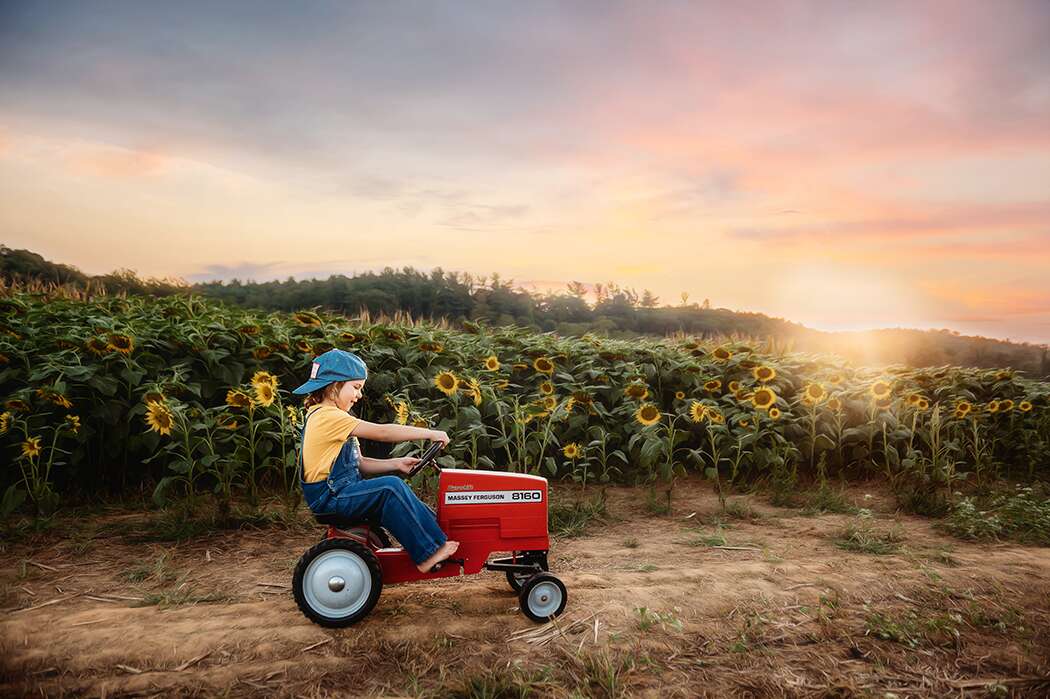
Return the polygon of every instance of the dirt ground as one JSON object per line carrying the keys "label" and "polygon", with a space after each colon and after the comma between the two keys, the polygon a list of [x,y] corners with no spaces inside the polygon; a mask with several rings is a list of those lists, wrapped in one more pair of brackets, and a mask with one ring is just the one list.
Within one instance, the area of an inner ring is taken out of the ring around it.
{"label": "dirt ground", "polygon": [[[355,627],[331,631],[312,624],[298,611],[289,588],[298,555],[320,538],[322,529],[307,522],[202,534],[180,543],[140,541],[149,513],[106,511],[3,546],[0,627],[0,694],[7,696],[599,696],[790,696],[1050,696],[1050,549],[1007,544],[967,544],[939,532],[930,520],[893,514],[889,499],[854,488],[848,495],[875,514],[873,521],[848,514],[810,515],[798,509],[772,507],[764,496],[736,496],[732,516],[723,515],[707,483],[690,479],[677,486],[671,514],[652,514],[644,489],[609,488],[605,518],[591,522],[583,535],[553,540],[551,568],[568,587],[568,606],[555,627],[538,627],[523,616],[503,575],[493,574],[386,587],[373,614]],[[886,555],[844,550],[837,543],[850,522],[898,540]],[[582,497],[576,488],[554,484],[556,502]]]}

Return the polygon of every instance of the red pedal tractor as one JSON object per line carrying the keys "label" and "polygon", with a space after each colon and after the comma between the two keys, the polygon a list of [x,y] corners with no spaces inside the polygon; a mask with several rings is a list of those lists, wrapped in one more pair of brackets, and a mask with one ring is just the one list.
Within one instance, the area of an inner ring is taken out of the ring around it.
{"label": "red pedal tractor", "polygon": [[[315,623],[327,627],[346,627],[366,617],[378,601],[383,585],[473,574],[485,569],[504,572],[511,587],[519,593],[520,610],[531,620],[542,623],[562,613],[568,597],[564,584],[548,571],[548,487],[546,478],[513,473],[439,468],[433,460],[442,445],[437,442],[430,447],[407,478],[429,465],[440,469],[436,515],[440,528],[460,545],[455,555],[428,572],[420,572],[402,547],[392,547],[387,533],[376,523],[350,520],[338,515],[314,515],[318,522],[328,526],[324,539],[304,553],[297,564],[293,577],[293,593],[300,610]],[[507,552],[511,556],[489,560],[491,553]]]}

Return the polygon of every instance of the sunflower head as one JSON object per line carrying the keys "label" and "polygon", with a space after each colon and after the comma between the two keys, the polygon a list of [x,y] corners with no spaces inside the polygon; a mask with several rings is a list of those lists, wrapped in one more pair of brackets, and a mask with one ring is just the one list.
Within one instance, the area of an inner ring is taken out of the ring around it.
{"label": "sunflower head", "polygon": [[772,367],[764,365],[756,367],[752,370],[753,375],[757,381],[765,383],[776,378],[776,370]]}
{"label": "sunflower head", "polygon": [[31,410],[31,406],[26,401],[19,399],[10,399],[4,402],[4,406],[7,410],[17,412],[28,412]]}
{"label": "sunflower head", "polygon": [[509,380],[505,379],[498,379],[494,385],[496,389],[502,390],[506,390],[509,386]]}
{"label": "sunflower head", "polygon": [[252,386],[255,386],[261,384],[267,384],[272,387],[276,388],[278,384],[278,380],[276,376],[266,371],[259,371],[254,373],[251,379]]}
{"label": "sunflower head", "polygon": [[743,428],[745,428],[749,427],[750,422],[746,419],[741,419],[738,421],[738,425]]}
{"label": "sunflower head", "polygon": [[0,414],[0,434],[5,434],[10,428],[11,421],[13,414],[7,410]]}
{"label": "sunflower head", "polygon": [[134,348],[134,342],[133,338],[127,335],[116,333],[111,333],[108,337],[108,341],[107,346],[112,350],[125,355],[130,355]]}
{"label": "sunflower head", "polygon": [[1002,370],[995,373],[995,379],[998,381],[1002,381],[1010,379],[1012,375],[1010,371]]}
{"label": "sunflower head", "polygon": [[872,384],[869,390],[872,397],[876,400],[880,400],[889,397],[891,390],[891,386],[889,382],[880,380]]}
{"label": "sunflower head", "polygon": [[996,400],[992,400],[986,405],[988,413],[995,413],[999,412],[1000,408],[1000,401]]}
{"label": "sunflower head", "polygon": [[170,435],[174,424],[174,417],[172,413],[164,404],[158,403],[148,403],[145,420],[150,429],[162,435]]}
{"label": "sunflower head", "polygon": [[651,403],[643,403],[634,414],[637,422],[645,426],[649,426],[659,422],[661,415],[658,407]]}
{"label": "sunflower head", "polygon": [[688,413],[690,420],[694,423],[701,423],[705,417],[706,407],[699,401],[694,400],[690,405]]}
{"label": "sunflower head", "polygon": [[429,422],[424,418],[420,417],[413,420],[412,425],[415,427],[425,428],[429,427]]}
{"label": "sunflower head", "polygon": [[64,423],[73,435],[78,434],[81,426],[81,421],[79,415],[67,414],[64,420]]}
{"label": "sunflower head", "polygon": [[87,341],[86,346],[91,353],[97,356],[102,356],[109,352],[110,348],[106,341],[98,337],[92,337]]}
{"label": "sunflower head", "polygon": [[685,392],[683,391],[676,391],[675,394],[675,399],[678,400],[684,400],[686,396]]}
{"label": "sunflower head", "polygon": [[269,358],[272,354],[272,350],[268,346],[264,345],[256,346],[252,351],[252,356],[257,360],[264,360]]}
{"label": "sunflower head", "polygon": [[828,400],[827,406],[831,411],[837,412],[841,411],[842,407],[841,399],[834,397]]}
{"label": "sunflower head", "polygon": [[395,421],[401,425],[406,425],[409,417],[409,407],[407,403],[403,401],[399,401],[395,406]]}
{"label": "sunflower head", "polygon": [[542,382],[539,387],[540,392],[545,395],[550,395],[554,393],[554,386],[551,381],[547,380]]}
{"label": "sunflower head", "polygon": [[776,401],[776,395],[772,389],[767,387],[757,389],[752,395],[751,400],[752,404],[757,408],[761,410],[766,410],[773,406]]}
{"label": "sunflower head", "polygon": [[224,414],[218,417],[218,426],[222,429],[230,430],[231,431],[235,430],[239,427],[239,423],[237,419],[234,415]]}
{"label": "sunflower head", "polygon": [[555,367],[553,361],[547,357],[537,357],[533,363],[533,368],[540,373],[544,373],[549,375],[553,373]]}
{"label": "sunflower head", "polygon": [[844,376],[840,373],[837,372],[830,375],[827,379],[828,383],[834,386],[840,385],[844,380]]}
{"label": "sunflower head", "polygon": [[712,356],[717,360],[722,361],[727,361],[733,356],[731,351],[724,347],[718,347],[712,352]]}
{"label": "sunflower head", "polygon": [[160,390],[151,390],[145,392],[142,397],[142,401],[147,404],[153,402],[160,403],[164,403],[166,399],[165,395]]}
{"label": "sunflower head", "polygon": [[649,389],[644,383],[638,382],[632,382],[625,387],[624,394],[629,397],[636,400],[645,400],[649,394]]}
{"label": "sunflower head", "polygon": [[41,449],[41,438],[37,436],[33,436],[21,443],[21,452],[24,457],[29,458],[34,458],[40,455]]}
{"label": "sunflower head", "polygon": [[773,420],[778,420],[781,416],[781,411],[775,407],[771,407],[768,412],[769,417]]}
{"label": "sunflower head", "polygon": [[226,404],[231,407],[235,408],[244,409],[249,408],[252,404],[251,397],[245,392],[239,389],[231,389],[227,392],[226,399]]}
{"label": "sunflower head", "polygon": [[578,443],[567,443],[562,450],[563,454],[566,458],[574,460],[580,456],[582,450]]}
{"label": "sunflower head", "polygon": [[1022,400],[1018,405],[1018,410],[1022,412],[1027,412],[1031,411],[1033,406],[1031,402],[1027,400]]}
{"label": "sunflower head", "polygon": [[267,382],[253,383],[254,398],[257,404],[264,407],[269,407],[274,401],[276,394],[276,389],[275,385]]}
{"label": "sunflower head", "polygon": [[299,411],[295,407],[291,406],[285,407],[287,419],[292,426],[298,426],[300,421]]}
{"label": "sunflower head", "polygon": [[475,406],[480,406],[482,402],[482,396],[480,384],[477,379],[472,377],[467,381],[468,387],[466,390],[471,397]]}
{"label": "sunflower head", "polygon": [[500,368],[500,363],[498,359],[495,355],[491,355],[484,360],[484,365],[486,370],[491,371],[498,371]]}
{"label": "sunflower head", "polygon": [[827,395],[822,385],[818,383],[809,383],[804,390],[803,400],[808,403],[812,404],[816,404],[823,400]]}
{"label": "sunflower head", "polygon": [[437,342],[423,342],[419,344],[420,350],[426,352],[437,354],[443,352],[444,348],[444,344]]}
{"label": "sunflower head", "polygon": [[303,339],[295,340],[294,346],[297,350],[303,353],[310,352],[312,348],[310,344],[307,340]]}
{"label": "sunflower head", "polygon": [[451,371],[443,371],[435,376],[434,381],[435,387],[448,396],[454,395],[458,389],[460,381]]}
{"label": "sunflower head", "polygon": [[320,317],[315,313],[308,311],[300,311],[293,314],[293,318],[300,326],[307,327],[320,327],[322,323]]}
{"label": "sunflower head", "polygon": [[720,380],[715,379],[713,380],[709,380],[704,383],[704,388],[706,392],[712,393],[720,391],[722,385]]}
{"label": "sunflower head", "polygon": [[248,336],[257,336],[260,332],[260,326],[253,324],[245,325],[239,327],[237,331],[241,334]]}
{"label": "sunflower head", "polygon": [[1014,403],[1012,399],[1005,399],[1000,402],[1000,411],[1006,412],[1012,410],[1014,406]]}
{"label": "sunflower head", "polygon": [[542,403],[544,410],[549,411],[553,411],[557,406],[558,402],[556,397],[552,396],[548,396],[542,399]]}
{"label": "sunflower head", "polygon": [[728,383],[728,389],[731,393],[735,393],[741,389],[741,385],[739,381],[734,380]]}
{"label": "sunflower head", "polygon": [[960,401],[956,406],[956,412],[960,413],[963,415],[970,413],[973,409],[973,405],[967,401]]}
{"label": "sunflower head", "polygon": [[926,398],[922,398],[917,402],[916,407],[921,411],[926,411],[929,407],[929,402]]}

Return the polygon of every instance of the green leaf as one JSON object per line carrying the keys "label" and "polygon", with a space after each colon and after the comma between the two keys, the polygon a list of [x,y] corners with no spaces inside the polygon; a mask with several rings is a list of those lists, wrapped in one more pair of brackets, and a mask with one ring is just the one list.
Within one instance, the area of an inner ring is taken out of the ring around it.
{"label": "green leaf", "polygon": [[26,492],[18,488],[17,484],[12,484],[5,490],[3,498],[0,501],[0,518],[6,518],[21,506],[26,498]]}
{"label": "green leaf", "polygon": [[167,493],[171,486],[181,479],[173,476],[169,476],[161,479],[156,486],[152,495],[152,499],[158,506],[163,507],[167,501]]}

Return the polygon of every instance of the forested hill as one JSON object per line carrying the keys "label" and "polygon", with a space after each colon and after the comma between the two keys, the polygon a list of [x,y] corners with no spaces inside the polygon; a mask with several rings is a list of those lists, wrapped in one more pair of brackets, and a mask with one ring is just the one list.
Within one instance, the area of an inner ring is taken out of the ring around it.
{"label": "forested hill", "polygon": [[520,325],[571,336],[591,332],[617,337],[682,333],[704,337],[755,337],[800,351],[838,354],[858,364],[875,365],[899,363],[914,366],[956,365],[986,367],[1011,366],[1033,377],[1050,376],[1050,362],[1046,346],[961,335],[949,330],[924,331],[901,329],[831,333],[814,330],[781,318],[711,307],[708,301],[661,306],[651,293],[618,286],[614,283],[595,286],[591,295],[583,284],[569,283],[563,293],[535,294],[516,287],[512,280],[437,270],[427,273],[411,268],[307,280],[260,282],[213,282],[190,285],[180,280],[142,279],[129,269],[92,277],[68,265],[54,263],[33,252],[0,246],[0,273],[9,282],[64,285],[111,294],[119,293],[163,295],[195,293],[243,307],[291,311],[319,306],[351,316],[366,310],[374,317],[404,312],[416,318],[459,320],[483,320],[493,325]]}

